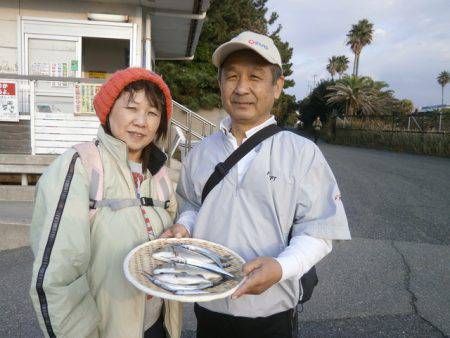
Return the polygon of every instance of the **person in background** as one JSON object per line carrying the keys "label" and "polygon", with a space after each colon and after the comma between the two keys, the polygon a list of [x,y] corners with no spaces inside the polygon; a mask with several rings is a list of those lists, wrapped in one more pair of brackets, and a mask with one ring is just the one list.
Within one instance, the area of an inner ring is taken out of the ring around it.
{"label": "person in background", "polygon": [[[201,141],[189,154],[182,166],[181,177],[177,189],[180,199],[180,216],[176,224],[166,230],[162,237],[192,236],[221,244],[235,251],[247,261],[242,270],[247,279],[230,298],[195,304],[194,308],[197,320],[197,337],[233,338],[238,337],[296,337],[297,320],[296,307],[300,295],[299,278],[324,257],[332,251],[332,239],[350,239],[350,234],[337,183],[323,155],[315,144],[291,131],[282,131],[265,140],[240,160],[210,193],[202,203],[202,192],[206,182],[218,163],[222,162],[256,132],[277,122],[271,112],[275,101],[281,94],[284,83],[281,59],[278,49],[269,37],[251,32],[244,32],[217,48],[213,55],[213,63],[218,69],[218,78],[223,105],[229,116],[221,122],[219,131]],[[291,229],[292,239],[288,240]]]}
{"label": "person in background", "polygon": [[[115,73],[104,83],[94,99],[94,107],[101,124],[98,131],[97,148],[103,169],[103,195],[101,200],[93,201],[89,199],[93,183],[76,150],[71,148],[53,162],[39,180],[31,230],[31,246],[35,257],[30,294],[43,333],[50,337],[166,337],[166,329],[169,336],[179,338],[181,330],[181,309],[177,303],[165,303],[165,317],[162,312],[164,302],[158,298],[152,298],[137,289],[127,281],[123,271],[123,263],[126,256],[131,250],[142,243],[156,239],[166,228],[173,224],[177,206],[175,195],[164,166],[167,157],[155,144],[166,135],[172,111],[172,103],[169,88],[157,74],[141,68],[129,68]],[[90,217],[89,208],[100,204],[94,217]],[[128,201],[140,201],[139,204],[125,205]],[[163,198],[158,190],[165,190]]]}
{"label": "person in background", "polygon": [[322,123],[319,116],[316,116],[315,120],[313,122],[312,127],[313,125],[314,135],[314,143],[318,144],[317,143],[319,139],[322,126]]}

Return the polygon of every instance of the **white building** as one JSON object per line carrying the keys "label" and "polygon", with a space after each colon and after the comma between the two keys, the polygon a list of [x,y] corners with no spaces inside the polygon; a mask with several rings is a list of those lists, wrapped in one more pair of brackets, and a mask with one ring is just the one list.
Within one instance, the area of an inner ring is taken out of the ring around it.
{"label": "white building", "polygon": [[[91,101],[99,82],[118,69],[134,66],[153,68],[156,60],[192,60],[209,4],[209,0],[94,0],[90,1],[56,0],[2,0],[0,4],[0,84],[13,83],[17,90],[11,100],[0,93],[0,153],[45,154],[62,152],[74,143],[91,140],[96,133],[98,121],[92,110]],[[59,77],[58,81],[52,81],[48,76]],[[18,114],[14,115],[15,105]]]}

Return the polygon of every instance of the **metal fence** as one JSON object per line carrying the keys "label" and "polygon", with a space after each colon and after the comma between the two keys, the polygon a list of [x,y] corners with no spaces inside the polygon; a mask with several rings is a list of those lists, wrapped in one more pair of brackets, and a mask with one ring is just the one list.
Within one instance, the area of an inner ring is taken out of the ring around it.
{"label": "metal fence", "polygon": [[336,119],[336,127],[341,129],[362,130],[394,132],[433,133],[439,134],[450,133],[450,113],[436,112],[429,112],[425,113],[417,113],[409,115],[377,115],[355,116],[341,116]]}

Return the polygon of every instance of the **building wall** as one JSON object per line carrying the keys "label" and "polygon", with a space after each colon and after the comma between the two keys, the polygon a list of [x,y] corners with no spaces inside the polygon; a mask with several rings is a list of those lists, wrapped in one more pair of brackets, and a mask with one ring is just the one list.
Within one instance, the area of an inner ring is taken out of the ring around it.
{"label": "building wall", "polygon": [[[56,19],[81,20],[87,20],[87,13],[96,13],[128,15],[131,23],[135,23],[137,27],[137,38],[134,58],[137,64],[141,64],[142,45],[142,9],[136,5],[114,4],[109,4],[94,2],[63,0],[1,0],[0,5],[0,78],[2,73],[19,73],[19,38],[19,17],[32,17]],[[18,122],[0,122],[0,153],[23,154],[31,154],[29,107],[21,111],[21,116],[29,119],[22,119]],[[74,119],[84,121],[78,122],[61,120],[59,115],[52,116],[51,120],[43,115],[36,123],[46,122],[45,126],[37,125],[36,129],[45,129],[48,124],[52,127],[47,129],[55,130],[63,127],[67,124],[74,124],[83,126],[88,129],[85,125],[93,126],[96,122],[82,120],[90,118],[81,118],[75,117]],[[39,150],[39,146],[44,147],[45,142],[55,144],[55,147],[63,145],[70,140],[71,135],[54,135],[61,137],[50,141],[36,140],[36,149]],[[90,60],[94,63],[93,68],[97,63],[97,59],[91,55]],[[117,64],[118,60],[110,59],[111,63]],[[90,135],[81,135],[87,139],[91,137]],[[106,49],[101,58],[105,58]]]}
{"label": "building wall", "polygon": [[87,20],[87,13],[91,12],[96,13],[115,14],[128,15],[131,23],[136,23],[138,28],[138,41],[135,52],[136,60],[141,60],[142,48],[141,44],[142,38],[142,25],[141,8],[133,5],[115,4],[67,0],[50,0],[46,1],[32,0],[2,0],[0,3],[0,73],[18,73],[18,16],[27,16],[60,19]]}

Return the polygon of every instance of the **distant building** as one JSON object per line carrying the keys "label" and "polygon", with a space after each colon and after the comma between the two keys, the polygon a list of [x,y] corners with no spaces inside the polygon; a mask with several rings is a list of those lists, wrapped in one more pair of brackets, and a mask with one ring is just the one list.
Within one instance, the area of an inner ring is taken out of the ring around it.
{"label": "distant building", "polygon": [[450,105],[433,105],[429,106],[425,106],[419,107],[419,112],[430,112],[443,109],[450,109]]}

